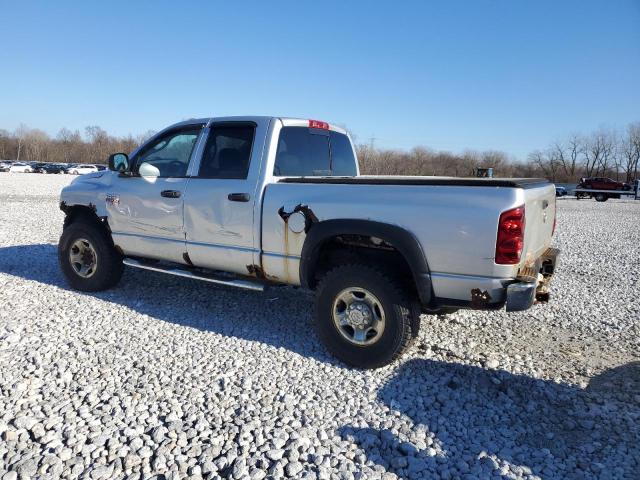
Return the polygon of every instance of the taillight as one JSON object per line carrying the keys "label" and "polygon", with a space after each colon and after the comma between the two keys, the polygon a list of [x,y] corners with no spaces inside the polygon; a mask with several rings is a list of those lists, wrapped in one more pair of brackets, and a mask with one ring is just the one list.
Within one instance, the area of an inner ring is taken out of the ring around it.
{"label": "taillight", "polygon": [[500,216],[498,227],[495,256],[495,263],[500,264],[507,264],[511,265],[519,263],[524,243],[525,217],[525,206],[520,206],[504,212]]}
{"label": "taillight", "polygon": [[329,130],[329,124],[326,122],[315,120],[309,120],[309,128],[315,128],[320,129]]}

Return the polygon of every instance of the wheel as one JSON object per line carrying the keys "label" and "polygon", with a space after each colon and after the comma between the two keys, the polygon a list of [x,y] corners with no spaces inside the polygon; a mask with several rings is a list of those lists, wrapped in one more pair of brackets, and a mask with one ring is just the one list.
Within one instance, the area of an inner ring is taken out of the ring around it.
{"label": "wheel", "polygon": [[325,274],[316,292],[315,317],[316,331],[321,341],[334,356],[350,365],[361,368],[377,368],[388,364],[398,358],[408,349],[418,332],[420,319],[416,303],[405,292],[395,278],[374,268],[362,265],[348,265],[337,267]]}
{"label": "wheel", "polygon": [[116,250],[107,234],[100,225],[90,221],[80,220],[69,225],[64,229],[58,245],[58,257],[61,268],[71,287],[78,290],[90,292],[104,290],[116,285],[120,279],[123,271],[122,257]]}
{"label": "wheel", "polygon": [[606,194],[602,193],[597,193],[594,198],[598,202],[605,202],[607,201],[609,197]]}

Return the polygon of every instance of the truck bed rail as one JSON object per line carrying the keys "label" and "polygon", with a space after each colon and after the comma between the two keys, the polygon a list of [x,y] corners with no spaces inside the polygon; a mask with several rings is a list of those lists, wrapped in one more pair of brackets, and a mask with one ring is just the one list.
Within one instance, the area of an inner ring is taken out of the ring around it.
{"label": "truck bed rail", "polygon": [[380,176],[334,177],[321,176],[317,177],[288,177],[280,179],[279,182],[286,183],[338,184],[371,185],[418,185],[441,186],[463,186],[486,187],[527,188],[533,188],[545,184],[549,184],[548,180],[539,178],[515,178],[511,179],[507,178],[502,179],[490,178],[467,178],[445,177]]}

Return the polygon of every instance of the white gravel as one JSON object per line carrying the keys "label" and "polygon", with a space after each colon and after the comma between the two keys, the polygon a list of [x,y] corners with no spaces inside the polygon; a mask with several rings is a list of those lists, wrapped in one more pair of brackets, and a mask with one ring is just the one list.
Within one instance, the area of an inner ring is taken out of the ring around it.
{"label": "white gravel", "polygon": [[223,288],[147,272],[127,270],[118,288],[91,296],[68,289],[58,268],[55,249],[63,218],[56,196],[71,176],[0,173],[0,478],[319,478],[483,478],[640,479],[640,202],[560,200],[556,243],[563,252],[550,303],[519,314],[463,312],[447,316],[425,317],[417,346],[397,364],[372,372],[347,369],[327,355],[313,334],[310,296],[296,289],[280,288],[261,294]]}

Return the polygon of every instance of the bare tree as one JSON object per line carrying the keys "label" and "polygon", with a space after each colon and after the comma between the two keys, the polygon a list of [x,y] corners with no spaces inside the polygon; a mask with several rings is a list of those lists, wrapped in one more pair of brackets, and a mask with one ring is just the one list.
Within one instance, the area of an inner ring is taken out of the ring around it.
{"label": "bare tree", "polygon": [[29,131],[29,129],[25,124],[21,123],[15,130],[15,136],[17,140],[17,149],[16,160],[20,160],[20,156],[24,142],[24,140]]}
{"label": "bare tree", "polygon": [[581,136],[577,134],[571,134],[565,142],[555,141],[550,148],[550,152],[556,162],[561,170],[561,179],[565,182],[569,182],[576,179],[576,173],[578,166],[578,161],[584,150],[584,142]]}
{"label": "bare tree", "polygon": [[621,141],[620,150],[621,167],[625,174],[625,181],[630,182],[638,177],[638,165],[640,161],[640,122],[628,125],[627,129]]}
{"label": "bare tree", "polygon": [[72,131],[64,127],[57,133],[57,142],[59,155],[65,163],[76,162],[83,144],[81,136],[78,130]]}
{"label": "bare tree", "polygon": [[8,159],[9,155],[8,153],[10,149],[12,141],[11,134],[6,130],[0,128],[0,159]]}
{"label": "bare tree", "polygon": [[600,130],[591,135],[586,142],[583,152],[585,174],[589,177],[597,176],[601,173],[606,174],[614,157],[615,153],[615,137],[609,132],[604,130]]}
{"label": "bare tree", "polygon": [[529,155],[529,160],[533,163],[543,172],[545,177],[549,178],[552,182],[556,182],[557,173],[561,164],[559,160],[558,153],[553,147],[545,151],[536,150]]}
{"label": "bare tree", "polygon": [[38,129],[30,129],[24,137],[25,150],[26,150],[28,158],[34,160],[47,161],[48,157],[49,137],[46,132]]}

